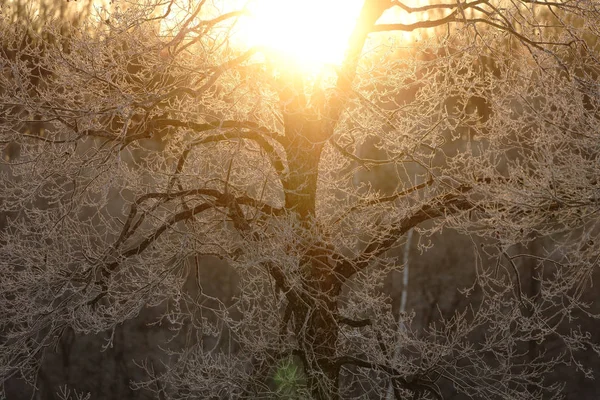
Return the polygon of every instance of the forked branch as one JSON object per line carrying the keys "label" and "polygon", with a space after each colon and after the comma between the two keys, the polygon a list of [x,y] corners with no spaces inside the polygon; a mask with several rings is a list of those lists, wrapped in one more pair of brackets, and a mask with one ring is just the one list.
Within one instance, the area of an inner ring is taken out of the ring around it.
{"label": "forked branch", "polygon": [[198,123],[190,121],[184,121],[176,119],[159,119],[152,122],[152,126],[157,128],[172,127],[186,128],[199,133],[213,130],[226,129],[230,131],[203,137],[192,142],[187,146],[190,148],[196,145],[222,141],[238,139],[246,139],[257,143],[269,158],[274,169],[280,174],[284,171],[284,162],[277,152],[274,147],[265,137],[279,141],[278,134],[250,121],[240,121],[228,120],[209,123]]}
{"label": "forked branch", "polygon": [[367,267],[373,258],[379,256],[392,248],[397,241],[401,237],[412,228],[426,221],[457,212],[473,209],[475,206],[463,193],[471,189],[467,187],[459,188],[459,193],[452,193],[440,196],[432,200],[420,208],[411,215],[400,220],[390,229],[385,231],[379,236],[371,240],[359,256],[352,260],[346,260],[336,266],[336,272],[346,279],[350,277],[359,271]]}
{"label": "forked branch", "polygon": [[230,209],[228,215],[232,218],[235,227],[242,230],[248,230],[248,222],[241,211],[240,205],[252,206],[261,211],[274,215],[281,214],[283,210],[272,207],[247,196],[236,197],[231,194],[223,193],[213,189],[194,189],[171,193],[150,193],[140,197],[133,203],[128,217],[118,239],[111,248],[115,252],[127,239],[132,236],[140,225],[144,215],[132,226],[133,221],[141,204],[150,199],[158,199],[164,202],[173,199],[194,195],[211,196],[215,200],[202,203],[174,214],[168,220],[137,244],[123,251],[110,262],[102,268],[102,279],[99,283],[102,287],[102,292],[87,304],[94,304],[107,293],[107,287],[106,280],[123,261],[133,256],[140,254],[160,237],[168,229],[179,222],[188,220],[203,212],[217,207]]}

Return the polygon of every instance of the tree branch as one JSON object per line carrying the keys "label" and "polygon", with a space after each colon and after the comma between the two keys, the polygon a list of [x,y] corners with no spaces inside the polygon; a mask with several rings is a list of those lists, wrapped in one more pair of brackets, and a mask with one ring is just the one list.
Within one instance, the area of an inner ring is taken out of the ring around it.
{"label": "tree branch", "polygon": [[338,322],[354,328],[358,328],[368,326],[370,326],[372,323],[370,319],[353,320],[349,318],[340,316],[337,319]]}
{"label": "tree branch", "polygon": [[349,49],[338,75],[335,94],[329,102],[327,115],[331,124],[335,125],[339,120],[347,100],[351,93],[352,83],[356,75],[356,71],[358,64],[365,42],[375,23],[387,9],[393,6],[391,0],[365,0],[358,19],[349,41]]}
{"label": "tree branch", "polygon": [[482,3],[488,3],[489,0],[480,0],[474,1],[470,3],[459,3],[461,2],[450,3],[430,4],[422,6],[416,7],[411,7],[400,1],[396,0],[392,1],[392,5],[400,8],[407,13],[424,12],[432,10],[451,9],[461,8],[466,9]]}
{"label": "tree branch", "polygon": [[[224,72],[242,63],[247,60],[259,51],[261,47],[253,47],[237,57],[209,69],[213,73],[207,81],[198,89],[194,89],[187,87],[178,87],[163,95],[157,97],[146,103],[145,108],[150,108],[155,106],[161,102],[180,94],[186,94],[193,98],[197,97],[204,92],[214,84]],[[190,45],[195,41],[190,42],[184,48]],[[143,104],[138,104],[139,106],[143,106]]]}
{"label": "tree branch", "polygon": [[[215,189],[202,188],[200,189],[192,189],[166,193],[158,192],[148,193],[138,198],[131,206],[130,212],[120,235],[112,248],[115,249],[130,236],[135,231],[135,227],[130,233],[131,224],[137,213],[139,206],[146,201],[150,199],[159,199],[164,202],[175,199],[189,196],[198,195],[210,196],[216,199],[215,206],[225,206],[224,194]],[[248,196],[242,196],[238,197],[228,196],[234,198],[231,200],[238,204],[251,206],[266,214],[273,215],[282,215],[283,209],[273,207]],[[181,215],[181,219],[186,219],[185,212],[176,215]],[[196,215],[193,212],[191,216]],[[135,226],[139,226],[138,222]]]}
{"label": "tree branch", "polygon": [[302,300],[300,296],[295,289],[291,288],[288,283],[284,272],[279,267],[275,265],[271,262],[267,262],[265,265],[269,273],[275,281],[276,287],[280,289],[284,294],[288,300],[289,304],[288,306],[291,312],[302,304]]}
{"label": "tree branch", "polygon": [[337,224],[349,214],[352,212],[364,207],[371,206],[388,202],[392,202],[400,198],[422,189],[429,186],[433,183],[433,179],[431,176],[428,181],[422,183],[409,188],[403,191],[395,193],[389,196],[382,197],[367,201],[363,201],[359,204],[350,208],[343,214],[338,218],[337,218],[333,224]]}
{"label": "tree branch", "polygon": [[151,122],[151,127],[161,128],[162,127],[177,127],[190,129],[196,132],[202,132],[220,129],[241,129],[241,131],[232,131],[200,138],[190,143],[190,146],[234,139],[246,139],[254,141],[266,152],[270,159],[272,165],[278,173],[282,173],[285,165],[273,146],[263,135],[275,140],[279,141],[277,133],[271,131],[255,123],[248,121],[240,121],[228,120],[209,123],[198,123],[190,121],[183,121],[175,119],[159,119]]}
{"label": "tree branch", "polygon": [[118,249],[136,230],[140,226],[142,218],[131,228],[132,221],[135,217],[139,205],[149,199],[160,199],[164,201],[192,195],[207,195],[215,198],[214,202],[206,202],[172,215],[166,222],[149,235],[137,245],[129,248],[116,257],[116,260],[106,265],[102,271],[103,281],[99,282],[103,288],[102,292],[86,304],[93,305],[107,294],[107,286],[105,281],[123,260],[142,253],[146,248],[154,242],[169,228],[178,222],[186,220],[206,210],[217,207],[226,207],[230,209],[229,215],[233,220],[235,226],[240,230],[248,230],[249,226],[239,206],[244,205],[252,206],[268,214],[279,215],[284,210],[272,207],[248,196],[236,197],[230,194],[225,194],[213,189],[192,189],[171,193],[149,193],[140,197],[132,204],[130,212],[120,235],[111,248],[113,251]]}
{"label": "tree branch", "polygon": [[411,32],[418,29],[424,29],[431,28],[439,26],[446,24],[450,22],[455,22],[461,20],[456,18],[458,14],[458,10],[456,10],[447,16],[439,19],[433,20],[425,20],[409,24],[395,23],[397,24],[380,24],[374,25],[370,32],[373,33],[377,32],[396,31],[402,31]]}
{"label": "tree branch", "polygon": [[380,255],[389,250],[397,241],[402,235],[412,228],[423,222],[449,214],[454,212],[468,210],[475,207],[462,193],[472,189],[469,187],[462,187],[458,189],[460,194],[453,193],[440,196],[430,201],[410,216],[403,219],[396,223],[393,228],[374,239],[370,242],[359,256],[352,260],[346,260],[336,266],[335,271],[346,279],[367,266],[372,258]]}
{"label": "tree branch", "polygon": [[[243,10],[232,11],[221,15],[212,19],[200,21],[197,26],[190,28],[190,32],[191,31],[198,33],[202,33],[216,25],[231,18],[236,18],[244,16],[249,16],[250,14],[248,10],[242,9]],[[202,27],[202,30],[198,29]]]}
{"label": "tree branch", "polygon": [[403,153],[397,154],[394,158],[390,159],[380,160],[361,157],[357,156],[347,149],[352,143],[343,147],[332,138],[330,142],[333,146],[336,149],[343,155],[354,161],[364,168],[369,171],[372,166],[384,165],[392,163],[396,163],[400,159],[406,155]]}
{"label": "tree branch", "polygon": [[105,266],[102,270],[102,280],[99,282],[102,287],[102,291],[95,297],[86,303],[89,305],[93,305],[95,304],[108,293],[108,287],[106,280],[119,265],[126,259],[135,255],[141,254],[144,250],[164,233],[171,226],[178,222],[192,217],[197,214],[213,207],[214,205],[210,203],[203,203],[192,208],[173,215],[170,219],[158,228],[155,232],[148,236],[140,243],[136,246],[130,248],[119,255],[116,260]]}

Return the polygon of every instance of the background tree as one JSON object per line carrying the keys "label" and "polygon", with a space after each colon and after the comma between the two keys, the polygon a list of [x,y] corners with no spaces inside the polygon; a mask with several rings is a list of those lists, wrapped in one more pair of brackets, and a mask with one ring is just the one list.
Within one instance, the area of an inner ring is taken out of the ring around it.
{"label": "background tree", "polygon": [[[442,398],[445,385],[474,398],[532,398],[560,396],[560,383],[544,379],[560,363],[571,363],[590,377],[591,371],[578,361],[578,351],[600,349],[572,318],[593,313],[583,297],[597,267],[598,153],[598,47],[599,5],[596,1],[566,2],[483,0],[428,4],[381,0],[364,0],[342,64],[311,74],[293,63],[283,63],[266,48],[246,47],[235,31],[248,12],[228,9],[232,2],[139,1],[97,10],[77,26],[63,26],[48,18],[37,32],[14,22],[3,9],[1,25],[0,128],[3,143],[20,146],[20,155],[3,166],[1,210],[8,218],[0,235],[2,272],[0,374],[5,380],[18,373],[34,382],[40,362],[66,331],[81,334],[107,332],[110,347],[117,327],[149,307],[163,306],[161,319],[186,346],[165,349],[170,358],[159,372],[147,363],[148,380],[136,384],[155,391],[158,397],[252,398],[290,396],[330,399],[357,396],[383,398],[391,386],[393,397]],[[411,327],[411,315],[396,316],[383,287],[387,275],[403,266],[394,252],[413,228],[425,245],[427,235],[448,227],[471,237],[474,255],[476,304],[418,330]],[[225,259],[236,273],[235,295],[226,303],[206,292],[200,264],[204,255]],[[370,186],[364,172],[386,166],[389,176],[388,194]],[[561,342],[562,355],[550,359],[535,343]],[[527,280],[533,290],[524,290],[521,267],[540,270]],[[410,48],[392,33],[415,32]],[[384,155],[373,159],[362,152],[368,143]],[[543,248],[529,253],[527,243],[544,238]],[[35,133],[25,128],[33,122],[44,127]]]}

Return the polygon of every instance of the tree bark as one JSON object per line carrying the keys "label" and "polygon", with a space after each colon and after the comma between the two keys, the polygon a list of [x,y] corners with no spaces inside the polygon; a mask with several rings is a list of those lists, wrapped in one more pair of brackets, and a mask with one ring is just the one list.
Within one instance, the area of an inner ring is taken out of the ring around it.
{"label": "tree bark", "polygon": [[308,254],[310,270],[305,281],[307,292],[307,307],[295,317],[295,325],[298,336],[300,348],[304,355],[305,368],[308,374],[308,385],[315,398],[320,400],[339,399],[339,369],[334,361],[337,353],[338,337],[338,298],[340,291],[340,283],[331,272],[334,268],[326,261],[327,255],[319,248],[319,254]]}

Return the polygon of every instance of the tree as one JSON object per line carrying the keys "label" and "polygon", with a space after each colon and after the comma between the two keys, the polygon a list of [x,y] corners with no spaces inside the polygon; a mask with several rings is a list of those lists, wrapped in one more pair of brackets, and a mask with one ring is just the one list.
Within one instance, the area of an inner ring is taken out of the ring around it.
{"label": "tree", "polygon": [[[577,361],[578,350],[600,350],[571,318],[592,313],[581,297],[593,278],[599,256],[597,214],[600,203],[598,53],[600,9],[596,1],[577,2],[481,0],[416,4],[387,0],[365,0],[341,65],[312,75],[271,60],[268,50],[236,43],[235,26],[246,14],[206,0],[183,5],[173,1],[147,0],[100,9],[78,26],[67,27],[47,19],[36,32],[27,23],[14,26],[5,11],[1,24],[0,131],[3,143],[19,147],[19,156],[4,163],[0,205],[6,221],[0,236],[1,298],[0,376],[5,380],[18,373],[33,381],[41,359],[68,328],[79,334],[110,332],[146,307],[164,306],[163,322],[187,342],[158,373],[148,366],[149,380],[138,385],[156,390],[158,397],[248,398],[303,397],[330,399],[358,396],[385,397],[390,386],[394,397],[442,398],[441,384],[473,398],[535,398],[560,396],[560,382],[546,382],[545,375],[560,363],[572,363],[586,375],[592,373]],[[423,330],[413,330],[405,313],[397,320],[381,287],[389,272],[403,268],[395,253],[411,228],[423,235],[447,228],[470,235],[477,260],[477,304]],[[198,264],[203,256],[221,257],[235,269],[239,282],[234,301],[228,305],[204,292]],[[362,172],[387,165],[392,192],[379,192],[360,178]],[[541,268],[535,292],[523,291],[518,268],[521,258]],[[548,359],[537,345],[550,339],[562,341],[563,357]],[[552,243],[540,253],[514,252],[538,237]],[[411,47],[392,36],[398,31],[415,33]],[[384,157],[370,158],[360,149],[373,143]],[[194,280],[195,292],[184,284]]]}

